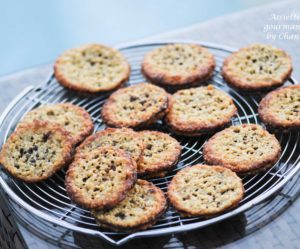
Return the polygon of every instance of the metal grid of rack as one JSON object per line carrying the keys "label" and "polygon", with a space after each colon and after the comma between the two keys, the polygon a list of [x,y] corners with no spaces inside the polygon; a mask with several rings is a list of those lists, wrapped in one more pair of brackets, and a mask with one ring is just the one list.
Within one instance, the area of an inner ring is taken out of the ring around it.
{"label": "metal grid of rack", "polygon": [[[256,205],[280,189],[300,169],[300,154],[295,152],[300,151],[299,132],[292,132],[277,135],[283,149],[282,155],[276,164],[270,169],[263,173],[242,178],[245,188],[245,196],[239,206],[233,210],[211,219],[193,218],[182,218],[171,206],[164,216],[151,229],[131,234],[113,232],[98,227],[88,211],[72,203],[65,190],[64,183],[65,170],[62,170],[48,180],[37,184],[29,184],[21,182],[7,176],[5,172],[1,171],[0,183],[13,202],[21,206],[28,212],[54,224],[70,230],[101,237],[112,244],[120,245],[134,238],[154,236],[190,230],[206,226],[220,221],[240,213]],[[4,133],[3,142],[14,129],[17,123],[27,111],[47,103],[70,102],[83,107],[90,113],[95,124],[95,130],[105,129],[100,114],[100,110],[108,95],[84,97],[66,90],[59,85],[52,75],[48,81],[43,83],[36,87],[28,89],[17,97],[7,108],[0,120],[0,128]],[[220,69],[224,58],[234,50],[224,47],[205,43],[201,43],[215,55],[217,65],[213,77],[209,83],[226,92],[232,97],[238,109],[238,114],[232,121],[232,125],[237,125],[243,123],[254,123],[261,124],[257,112],[257,106],[262,96],[256,95],[244,94],[227,87],[220,74]],[[203,162],[202,148],[209,136],[194,138],[176,137],[183,147],[183,153],[180,161],[174,170],[165,177],[153,179],[153,183],[165,191],[170,180],[177,171],[186,166]],[[140,71],[140,65],[145,53],[169,42],[159,42],[155,43],[139,44],[119,48],[130,62],[132,69],[129,84],[135,84],[145,81]],[[158,122],[154,128],[165,131],[163,124]],[[296,84],[295,80],[291,78],[286,84]]]}

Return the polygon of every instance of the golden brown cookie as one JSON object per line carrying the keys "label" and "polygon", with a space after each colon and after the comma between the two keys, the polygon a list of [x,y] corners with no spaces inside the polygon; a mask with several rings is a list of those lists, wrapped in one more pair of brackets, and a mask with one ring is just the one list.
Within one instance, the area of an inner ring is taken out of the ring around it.
{"label": "golden brown cookie", "polygon": [[137,180],[137,182],[133,188],[129,192],[127,196],[123,201],[113,208],[109,210],[97,211],[99,210],[92,210],[93,215],[100,226],[108,228],[114,231],[133,232],[139,230],[143,230],[152,226],[165,211],[167,207],[167,202],[163,192],[157,187],[153,184],[147,181],[143,180]]}
{"label": "golden brown cookie", "polygon": [[102,109],[102,118],[106,125],[113,127],[120,127],[141,128],[155,123],[158,119],[162,118],[167,110],[169,101],[168,98],[169,95],[161,88],[148,83],[141,83],[139,84],[120,89],[111,95],[104,105]]}
{"label": "golden brown cookie", "polygon": [[183,216],[210,216],[215,215],[236,207],[242,199],[244,194],[244,189],[242,181],[235,173],[228,169],[220,166],[211,166],[198,164],[194,166],[184,168],[175,175],[168,187],[168,196],[171,203],[180,213]]}
{"label": "golden brown cookie", "polygon": [[31,123],[25,124],[14,132],[11,135],[3,146],[0,155],[0,162],[11,175],[25,182],[36,182],[44,180],[50,177],[70,161],[73,148],[73,144],[72,139],[66,131],[59,126],[49,122],[43,121],[34,121]]}
{"label": "golden brown cookie", "polygon": [[261,119],[266,125],[272,129],[277,130],[286,131],[298,129],[300,128],[300,85],[292,85],[275,90],[267,94],[261,101],[259,105],[258,112]]}
{"label": "golden brown cookie", "polygon": [[251,124],[244,124],[239,126],[232,126],[216,134],[211,138],[208,141],[204,146],[203,152],[205,161],[210,164],[215,165],[220,165],[226,167],[239,174],[251,174],[259,172],[271,167],[277,162],[281,154],[281,147],[275,136],[270,134],[259,125]]}
{"label": "golden brown cookie", "polygon": [[229,96],[224,92],[215,88],[211,84],[210,86],[193,88],[177,91],[172,97],[169,111],[167,114],[165,119],[166,123],[172,131],[180,135],[193,136],[197,136],[215,131],[222,128],[230,123],[232,117],[236,114],[237,110],[230,96]]}
{"label": "golden brown cookie", "polygon": [[181,153],[181,147],[178,141],[167,134],[161,132],[155,131],[142,131],[138,133],[143,137],[144,149],[141,160],[138,164],[138,173],[140,177],[150,178],[160,176],[165,174],[176,165],[180,157]]}
{"label": "golden brown cookie", "polygon": [[104,146],[82,154],[74,159],[67,172],[65,183],[66,189],[70,197],[74,202],[87,208],[103,209],[110,208],[116,205],[124,199],[128,191],[133,187],[136,180],[136,164],[125,151],[109,146]]}
{"label": "golden brown cookie", "polygon": [[146,54],[142,64],[142,71],[145,77],[151,82],[160,86],[175,89],[186,88],[199,85],[210,78],[212,76],[215,66],[215,61],[213,55],[205,48],[199,45],[191,44],[172,44],[157,48]]}
{"label": "golden brown cookie", "polygon": [[102,146],[108,146],[106,145],[112,146],[124,150],[129,153],[133,160],[138,163],[141,159],[144,147],[143,140],[142,136],[138,133],[129,128],[108,128],[105,130],[99,131],[94,134],[90,136],[78,147],[77,146],[75,157],[83,153],[86,153],[95,149]]}
{"label": "golden brown cookie", "polygon": [[54,69],[55,76],[59,83],[65,87],[79,92],[96,93],[114,90],[116,89],[128,81],[130,73],[130,66],[124,57],[120,52],[113,48],[98,44],[90,44],[77,48],[71,49],[63,53],[55,62]]}
{"label": "golden brown cookie", "polygon": [[70,103],[60,103],[58,104],[53,104],[39,107],[27,113],[18,126],[19,127],[25,124],[30,123],[34,120],[49,121],[58,124],[68,132],[69,132],[73,139],[75,144],[80,143],[86,137],[92,133],[94,126],[91,118],[88,112],[84,109],[78,106],[74,105]]}
{"label": "golden brown cookie", "polygon": [[247,47],[243,48],[227,57],[223,63],[222,74],[227,83],[234,87],[242,90],[259,91],[269,90],[275,87],[281,86],[290,77],[292,70],[292,62],[290,56],[284,51],[271,45],[255,44]]}

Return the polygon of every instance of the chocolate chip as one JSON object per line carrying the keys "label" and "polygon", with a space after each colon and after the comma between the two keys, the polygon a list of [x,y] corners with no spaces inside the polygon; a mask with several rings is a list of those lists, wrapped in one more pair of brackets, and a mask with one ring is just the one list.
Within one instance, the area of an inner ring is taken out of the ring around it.
{"label": "chocolate chip", "polygon": [[118,213],[117,214],[116,212],[115,217],[118,217],[123,220],[124,218],[125,220],[125,216],[126,217],[124,213],[120,212]]}
{"label": "chocolate chip", "polygon": [[146,100],[143,100],[139,102],[142,106],[143,105],[146,103]]}
{"label": "chocolate chip", "polygon": [[19,152],[21,156],[21,158],[24,154],[24,149],[22,147],[19,151]]}
{"label": "chocolate chip", "polygon": [[130,102],[131,102],[135,101],[139,98],[135,96],[130,96]]}
{"label": "chocolate chip", "polygon": [[48,140],[51,134],[51,132],[47,132],[49,133],[43,134],[43,136],[42,141],[45,142]]}

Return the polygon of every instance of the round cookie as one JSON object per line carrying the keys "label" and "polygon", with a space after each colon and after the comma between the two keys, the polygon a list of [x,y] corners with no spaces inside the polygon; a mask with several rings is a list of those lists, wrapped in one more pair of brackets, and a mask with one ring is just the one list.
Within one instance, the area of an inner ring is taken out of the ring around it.
{"label": "round cookie", "polygon": [[141,135],[129,128],[108,128],[104,130],[99,131],[94,134],[90,136],[78,147],[77,146],[75,157],[83,153],[87,153],[101,146],[112,146],[116,148],[124,150],[129,153],[133,160],[138,163],[141,157],[143,152],[144,146]]}
{"label": "round cookie", "polygon": [[113,127],[120,127],[141,128],[152,124],[164,116],[168,108],[169,96],[163,89],[148,83],[142,83],[121,89],[120,89],[111,95],[104,105],[102,109],[102,118],[106,125]]}
{"label": "round cookie", "polygon": [[259,105],[258,112],[261,119],[266,125],[272,129],[277,130],[286,131],[298,129],[300,128],[300,85],[292,85],[275,90],[267,94],[261,101]]}
{"label": "round cookie", "polygon": [[208,141],[204,146],[203,152],[205,161],[210,164],[215,165],[220,165],[226,167],[239,174],[251,174],[259,172],[271,167],[277,162],[281,154],[281,147],[275,136],[270,134],[259,125],[251,124],[244,124],[239,126],[232,126],[216,134],[211,138]]}
{"label": "round cookie", "polygon": [[89,208],[102,209],[111,208],[116,205],[124,199],[128,191],[133,187],[136,180],[136,164],[125,151],[108,146],[103,146],[82,154],[74,159],[67,172],[65,182],[66,189],[71,199],[76,203],[84,207]]}
{"label": "round cookie", "polygon": [[155,224],[158,219],[165,211],[167,207],[167,202],[163,191],[158,188],[154,184],[144,180],[139,179],[135,185],[128,193],[126,198],[120,203],[116,206],[109,210],[92,210],[92,214],[95,218],[97,222],[101,227],[105,227],[110,229],[114,231],[133,232],[139,230],[143,230]]}
{"label": "round cookie", "polygon": [[50,177],[70,161],[73,148],[72,139],[67,132],[57,125],[44,121],[34,121],[31,123],[25,124],[14,132],[11,135],[3,146],[0,155],[0,162],[11,175],[25,182],[36,182],[44,180]]}
{"label": "round cookie", "polygon": [[189,44],[172,44],[157,48],[146,54],[142,63],[142,72],[147,79],[151,82],[158,85],[176,90],[182,88],[186,88],[202,84],[212,76],[215,66],[215,61],[213,55],[205,48],[199,45]]}
{"label": "round cookie", "polygon": [[137,166],[137,171],[140,176],[146,178],[151,178],[159,176],[164,175],[175,165],[176,165],[180,157],[181,153],[181,147],[178,141],[167,134],[161,132],[155,131],[142,131],[138,133],[143,137],[144,149],[142,157],[140,161]]}
{"label": "round cookie", "polygon": [[70,103],[60,103],[58,104],[53,104],[39,107],[27,113],[21,121],[18,127],[20,127],[25,124],[30,123],[34,120],[39,120],[52,122],[58,124],[68,132],[69,132],[72,137],[75,144],[80,143],[86,137],[92,133],[94,126],[91,118],[89,114],[85,109]]}
{"label": "round cookie", "polygon": [[236,207],[242,199],[244,194],[244,189],[242,181],[235,173],[228,169],[218,166],[211,166],[198,164],[194,166],[185,168],[179,171],[173,178],[168,187],[168,196],[171,203],[180,213],[183,216],[210,216],[215,215]]}
{"label": "round cookie", "polygon": [[59,83],[65,87],[79,92],[96,93],[114,90],[116,89],[128,81],[130,73],[130,66],[122,54],[118,51],[116,49],[98,44],[90,44],[77,48],[71,49],[63,53],[55,62],[54,69],[55,76]]}
{"label": "round cookie", "polygon": [[232,117],[237,113],[237,109],[234,104],[232,99],[224,92],[215,88],[211,85],[204,87],[200,87],[182,90],[178,91],[172,95],[172,99],[169,110],[165,118],[165,122],[172,131],[179,135],[192,136],[197,136],[215,131],[222,128],[230,123]]}
{"label": "round cookie", "polygon": [[262,91],[269,90],[275,87],[281,86],[290,76],[292,71],[292,62],[290,56],[284,51],[271,45],[255,44],[247,47],[243,48],[227,57],[223,63],[222,74],[227,83],[234,87],[242,90],[255,91]]}

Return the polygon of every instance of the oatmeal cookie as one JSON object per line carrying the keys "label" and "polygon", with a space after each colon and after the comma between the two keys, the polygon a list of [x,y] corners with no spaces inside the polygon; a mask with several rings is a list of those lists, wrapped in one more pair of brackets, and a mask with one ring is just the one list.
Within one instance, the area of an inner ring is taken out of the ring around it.
{"label": "oatmeal cookie", "polygon": [[267,126],[274,130],[287,131],[298,129],[300,128],[300,85],[292,85],[275,90],[266,95],[261,101],[259,105],[258,112],[261,119]]}
{"label": "oatmeal cookie", "polygon": [[236,174],[229,169],[219,166],[211,166],[198,164],[194,166],[184,168],[175,175],[168,187],[168,196],[171,203],[180,213],[183,216],[210,216],[215,215],[236,207],[242,199],[244,194],[244,189],[242,181]]}
{"label": "oatmeal cookie", "polygon": [[124,199],[128,191],[133,187],[136,180],[136,167],[135,163],[125,151],[108,146],[104,146],[82,154],[74,159],[67,172],[65,183],[66,189],[71,199],[76,203],[84,207],[89,208],[102,209],[111,208],[116,205]]}
{"label": "oatmeal cookie", "polygon": [[133,188],[129,192],[127,196],[123,201],[113,208],[109,210],[92,210],[92,213],[96,220],[99,225],[103,227],[109,228],[114,231],[133,232],[139,230],[143,230],[152,226],[165,211],[167,207],[167,202],[163,192],[157,187],[153,184],[147,181],[143,180],[137,180],[137,182]]}
{"label": "oatmeal cookie", "polygon": [[82,154],[82,153],[86,153],[95,149],[102,146],[108,146],[106,145],[112,146],[124,150],[129,153],[133,160],[137,163],[139,162],[142,156],[143,151],[144,147],[143,140],[142,136],[138,133],[129,128],[108,128],[105,130],[99,131],[94,134],[90,136],[78,147],[77,146],[75,157]]}
{"label": "oatmeal cookie", "polygon": [[292,62],[290,56],[284,51],[271,45],[256,44],[243,48],[227,57],[223,63],[222,74],[227,83],[234,87],[242,90],[255,91],[265,91],[283,85],[285,81],[289,78],[292,72]]}
{"label": "oatmeal cookie", "polygon": [[80,143],[86,137],[92,133],[94,126],[91,118],[88,112],[84,109],[78,106],[74,105],[70,103],[61,103],[57,104],[53,104],[39,107],[27,113],[18,126],[19,128],[25,124],[30,123],[35,120],[47,121],[55,123],[59,125],[63,128],[68,132],[69,132],[72,137],[75,144]]}
{"label": "oatmeal cookie", "polygon": [[205,48],[199,45],[189,44],[172,44],[157,48],[152,51],[147,53],[142,63],[142,72],[149,81],[160,86],[170,88],[170,87],[175,89],[186,88],[199,85],[211,78],[215,67],[215,60],[212,54]]}
{"label": "oatmeal cookie", "polygon": [[31,123],[25,124],[14,132],[11,135],[3,146],[0,155],[0,162],[11,175],[25,182],[36,182],[44,180],[50,177],[70,161],[73,148],[73,144],[72,139],[67,132],[57,125],[46,121],[34,121]]}
{"label": "oatmeal cookie", "polygon": [[165,119],[167,125],[172,131],[180,135],[193,136],[197,136],[215,131],[222,128],[230,123],[232,117],[237,113],[237,109],[234,104],[232,99],[224,92],[215,88],[211,85],[207,86],[181,90],[173,94],[170,105],[170,109]]}
{"label": "oatmeal cookie", "polygon": [[142,131],[138,133],[143,137],[144,149],[141,160],[138,164],[138,173],[141,177],[150,178],[165,175],[172,167],[176,165],[180,157],[181,153],[181,147],[178,141],[167,134],[161,132],[155,131]]}
{"label": "oatmeal cookie", "polygon": [[251,174],[259,172],[271,167],[277,162],[281,154],[281,147],[275,136],[270,134],[259,125],[251,124],[244,124],[239,126],[232,126],[216,134],[211,138],[208,141],[204,146],[203,152],[205,161],[210,164],[215,165],[220,165],[226,167],[239,174]]}
{"label": "oatmeal cookie", "polygon": [[168,108],[169,96],[163,89],[148,83],[142,83],[121,89],[120,89],[111,95],[104,105],[102,109],[102,118],[105,123],[109,126],[114,127],[120,127],[141,128],[150,125],[154,123],[159,119],[163,117]]}
{"label": "oatmeal cookie", "polygon": [[98,44],[91,44],[72,49],[71,49],[63,53],[55,62],[54,69],[55,76],[59,83],[65,87],[76,91],[90,93],[96,93],[115,90],[116,89],[128,81],[130,73],[130,66],[124,57],[120,52],[113,48]]}

